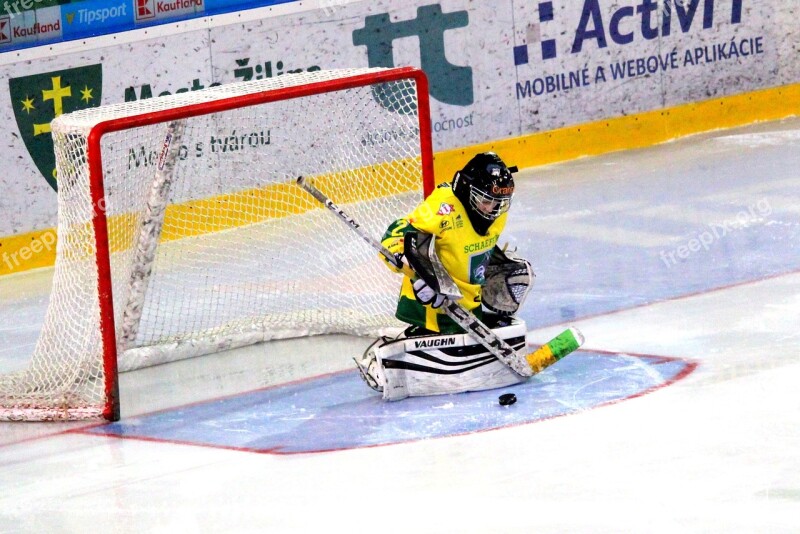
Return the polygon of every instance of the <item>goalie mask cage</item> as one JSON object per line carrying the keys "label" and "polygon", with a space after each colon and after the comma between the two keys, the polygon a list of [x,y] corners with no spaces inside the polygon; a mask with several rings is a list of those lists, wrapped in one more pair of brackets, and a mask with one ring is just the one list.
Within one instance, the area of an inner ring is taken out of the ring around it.
{"label": "goalie mask cage", "polygon": [[119,419],[118,372],[279,338],[328,333],[375,335],[400,324],[393,316],[398,282],[372,251],[295,183],[299,176],[311,177],[318,188],[354,216],[367,231],[379,238],[391,221],[411,211],[433,187],[428,88],[423,72],[415,68],[317,71],[219,86],[199,91],[89,109],[57,117],[52,124],[58,180],[58,246],[52,293],[40,336],[27,369],[0,376],[0,420]]}

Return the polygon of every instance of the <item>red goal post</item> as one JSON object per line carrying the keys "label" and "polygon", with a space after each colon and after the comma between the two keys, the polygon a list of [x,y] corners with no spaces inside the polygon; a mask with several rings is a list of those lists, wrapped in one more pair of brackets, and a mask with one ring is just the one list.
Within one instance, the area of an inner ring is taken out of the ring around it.
{"label": "red goal post", "polygon": [[59,117],[52,123],[59,182],[59,240],[52,296],[42,333],[27,370],[0,376],[0,420],[119,419],[118,372],[282,337],[337,332],[372,335],[395,326],[392,316],[396,283],[368,248],[356,242],[293,184],[298,175],[313,176],[335,201],[356,211],[372,233],[380,233],[390,221],[410,210],[434,185],[427,79],[421,69],[408,68],[312,72],[215,87],[200,91],[90,109]]}

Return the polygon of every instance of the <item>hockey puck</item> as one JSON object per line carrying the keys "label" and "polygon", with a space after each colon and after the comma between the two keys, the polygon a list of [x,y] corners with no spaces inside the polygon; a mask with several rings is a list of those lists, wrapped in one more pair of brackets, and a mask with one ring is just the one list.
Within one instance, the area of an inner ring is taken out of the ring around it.
{"label": "hockey puck", "polygon": [[515,394],[511,393],[507,393],[499,396],[498,401],[501,406],[506,406],[514,404],[517,400]]}

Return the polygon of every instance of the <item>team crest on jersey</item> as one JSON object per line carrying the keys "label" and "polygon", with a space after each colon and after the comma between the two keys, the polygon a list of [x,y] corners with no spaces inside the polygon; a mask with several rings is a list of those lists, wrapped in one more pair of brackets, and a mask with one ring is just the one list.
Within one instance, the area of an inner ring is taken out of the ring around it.
{"label": "team crest on jersey", "polygon": [[454,205],[442,202],[437,213],[437,214],[441,216],[448,215],[454,211]]}
{"label": "team crest on jersey", "polygon": [[475,254],[470,257],[470,283],[482,285],[485,283],[486,267],[489,261],[491,254],[491,250],[487,251],[481,252]]}

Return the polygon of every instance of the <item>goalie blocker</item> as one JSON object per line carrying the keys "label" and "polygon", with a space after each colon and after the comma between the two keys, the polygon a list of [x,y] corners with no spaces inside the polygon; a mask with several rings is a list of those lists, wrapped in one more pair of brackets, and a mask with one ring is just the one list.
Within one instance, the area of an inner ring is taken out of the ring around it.
{"label": "goalie blocker", "polygon": [[[519,375],[499,360],[469,334],[433,335],[394,339],[383,337],[375,341],[356,362],[362,377],[372,389],[382,393],[384,400],[393,401],[410,397],[449,394],[498,388],[524,382],[528,378]],[[516,350],[523,349],[526,344],[525,337],[527,330],[524,321],[512,318],[508,326],[493,329],[494,333]]]}

